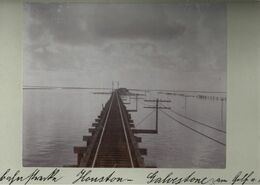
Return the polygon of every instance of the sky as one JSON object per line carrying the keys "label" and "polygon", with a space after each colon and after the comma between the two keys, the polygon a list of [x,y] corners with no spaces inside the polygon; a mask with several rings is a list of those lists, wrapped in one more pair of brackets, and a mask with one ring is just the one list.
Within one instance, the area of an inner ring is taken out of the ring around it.
{"label": "sky", "polygon": [[116,4],[66,3],[27,3],[24,7],[25,14],[24,25],[24,85],[35,86],[109,87],[113,81],[120,81],[120,87],[148,89],[199,90],[216,91],[226,91],[227,53],[227,37],[226,8],[225,4],[215,3],[199,3],[149,4]]}

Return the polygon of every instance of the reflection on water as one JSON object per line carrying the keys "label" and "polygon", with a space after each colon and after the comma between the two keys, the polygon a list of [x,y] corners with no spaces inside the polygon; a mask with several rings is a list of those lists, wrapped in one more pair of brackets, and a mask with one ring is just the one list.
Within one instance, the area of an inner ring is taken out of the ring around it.
{"label": "reflection on water", "polygon": [[[109,95],[99,95],[93,94],[88,90],[24,90],[24,97],[23,138],[23,166],[60,166],[76,164],[76,156],[73,152],[73,146],[82,146],[85,144],[82,140],[83,135],[89,135],[88,130],[94,120],[100,112],[103,104],[108,100]],[[147,93],[146,99],[152,99],[157,98],[171,100],[171,102],[165,102],[159,106],[166,106],[171,107],[171,110],[162,110],[166,113],[159,112],[159,134],[139,134],[142,138],[142,143],[140,143],[140,148],[147,148],[149,154],[144,157],[146,166],[185,168],[225,168],[225,147],[187,128],[170,118],[167,114],[179,121],[198,131],[219,141],[225,144],[226,134],[201,125],[189,119],[182,117],[184,116],[209,125],[212,127],[225,131],[226,127],[225,100],[223,106],[223,114],[221,119],[221,100],[207,100],[194,97],[186,97],[186,104],[184,96],[158,94],[154,92],[152,93]],[[132,117],[135,123],[137,128],[151,129],[155,128],[155,112],[151,113],[152,109],[142,108],[145,106],[154,106],[153,102],[144,102],[141,98],[138,102],[138,112],[132,113]],[[131,98],[131,104],[127,105],[127,109],[135,109],[136,101]],[[142,119],[149,114],[151,115],[144,120]],[[213,96],[224,96],[221,94],[216,94]]]}

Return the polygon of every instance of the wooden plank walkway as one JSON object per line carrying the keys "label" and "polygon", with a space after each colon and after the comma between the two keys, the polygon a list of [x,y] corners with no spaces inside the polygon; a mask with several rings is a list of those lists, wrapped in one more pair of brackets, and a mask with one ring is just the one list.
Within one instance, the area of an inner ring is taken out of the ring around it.
{"label": "wooden plank walkway", "polygon": [[128,168],[137,167],[144,167],[144,161],[142,155],[146,155],[147,151],[138,147],[138,142],[141,142],[141,138],[134,136],[131,128],[134,128],[134,124],[132,124],[131,115],[127,111],[125,106],[120,96],[120,90],[116,90],[112,92],[112,93],[110,98],[106,104],[98,117],[92,125],[95,128],[90,128],[89,131],[92,135],[90,136],[83,136],[83,140],[87,142],[87,147],[74,147],[74,152],[78,154],[78,162],[77,167],[124,167]]}

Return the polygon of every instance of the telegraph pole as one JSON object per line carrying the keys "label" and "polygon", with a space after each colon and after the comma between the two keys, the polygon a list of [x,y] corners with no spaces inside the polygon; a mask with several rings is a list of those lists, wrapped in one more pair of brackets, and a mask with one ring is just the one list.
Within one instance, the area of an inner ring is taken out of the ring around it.
{"label": "telegraph pole", "polygon": [[185,116],[187,113],[187,96],[184,96],[185,102]]}
{"label": "telegraph pole", "polygon": [[224,124],[224,121],[223,123],[224,118],[222,117],[224,117],[223,114],[224,104],[223,106],[224,102],[224,98],[221,98],[221,123]]}
{"label": "telegraph pole", "polygon": [[159,102],[172,102],[169,100],[163,100],[156,98],[158,99],[152,100],[143,100],[146,102],[155,102],[155,106],[148,106],[143,108],[149,108],[156,109],[156,128],[155,132],[158,133],[158,128],[159,130],[158,125],[158,110],[161,109],[172,109],[169,107],[159,107]]}
{"label": "telegraph pole", "polygon": [[138,95],[137,94],[135,95],[136,101],[136,110],[137,112],[138,104]]}
{"label": "telegraph pole", "polygon": [[112,81],[112,93],[114,89],[114,81]]}
{"label": "telegraph pole", "polygon": [[[135,97],[131,98],[133,97],[130,97],[130,99],[135,99],[136,103],[135,108],[134,110],[129,110],[127,111],[133,112],[137,112],[138,110],[138,100],[141,99],[145,99],[138,96],[143,96],[143,94],[139,94],[135,93],[137,94],[131,94],[135,96]],[[130,95],[128,95],[130,96],[132,95]]]}
{"label": "telegraph pole", "polygon": [[184,103],[185,115],[187,115],[187,98],[190,97],[194,97],[190,95],[183,95],[184,97],[185,102]]}
{"label": "telegraph pole", "polygon": [[158,134],[158,97],[156,100],[156,130]]}

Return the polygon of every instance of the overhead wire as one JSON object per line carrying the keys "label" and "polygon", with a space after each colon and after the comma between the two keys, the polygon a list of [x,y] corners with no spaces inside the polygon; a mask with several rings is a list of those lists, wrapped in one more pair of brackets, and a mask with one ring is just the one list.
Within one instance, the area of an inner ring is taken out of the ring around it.
{"label": "overhead wire", "polygon": [[200,135],[205,137],[223,146],[226,146],[226,144],[211,137],[203,133],[202,133],[195,129],[183,123],[172,116],[166,112],[162,110],[160,110],[160,111],[173,120],[185,127]]}
{"label": "overhead wire", "polygon": [[136,124],[136,126],[140,125],[143,121],[145,121],[148,117],[152,115],[153,112],[154,114],[155,110],[154,110],[152,111],[148,114],[140,121]]}
{"label": "overhead wire", "polygon": [[[226,131],[213,127],[205,123],[198,121],[186,116],[181,114],[177,112],[172,108],[171,107],[170,111],[180,116],[196,123],[200,125],[203,125],[204,126],[212,129],[226,134]],[[160,102],[161,105],[166,106],[164,104]]]}
{"label": "overhead wire", "polygon": [[[137,126],[144,122],[147,118],[151,116],[153,112],[154,114],[155,110],[154,110],[152,111],[143,118],[142,120],[135,124]],[[142,100],[141,103],[141,104],[145,106],[145,104]]]}
{"label": "overhead wire", "polygon": [[[207,138],[208,139],[209,139],[223,146],[226,146],[226,144],[203,133],[189,126],[178,120],[174,117],[165,111],[164,111],[160,109],[159,109],[160,111],[170,118],[183,126],[200,135]],[[180,116],[190,120],[194,122],[204,126],[215,130],[223,133],[227,133],[226,132],[222,130],[211,126],[205,123],[203,123],[188,117],[181,114],[175,111],[170,109],[172,112]],[[148,117],[154,112],[152,111],[149,115],[148,114],[144,120]],[[165,107],[165,105],[164,104],[160,102],[161,105]]]}
{"label": "overhead wire", "polygon": [[[178,123],[194,132],[200,135],[217,143],[223,146],[226,146],[226,144],[201,132],[189,126],[178,120],[174,117],[165,111],[159,109],[160,111],[173,120]],[[170,109],[172,112],[180,116],[190,120],[194,122],[204,126],[218,131],[223,133],[227,133],[226,132],[220,129],[216,128],[204,123],[198,121],[183,115],[175,111]],[[139,125],[151,115],[155,110],[154,110],[151,112],[142,119],[137,125]],[[160,102],[161,105],[165,107],[165,105],[164,104]],[[141,103],[144,104],[144,102]]]}

